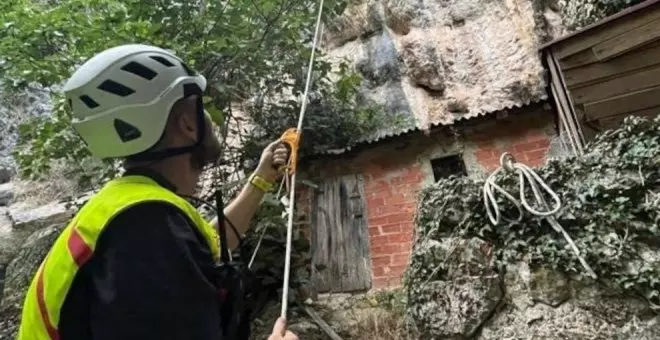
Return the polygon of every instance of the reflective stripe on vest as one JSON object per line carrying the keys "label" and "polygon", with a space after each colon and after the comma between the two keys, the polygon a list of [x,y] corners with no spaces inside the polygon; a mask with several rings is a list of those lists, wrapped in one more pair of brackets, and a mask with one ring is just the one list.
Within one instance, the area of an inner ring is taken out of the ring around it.
{"label": "reflective stripe on vest", "polygon": [[219,259],[219,244],[216,229],[206,222],[200,214],[189,202],[144,176],[126,176],[109,182],[94,196],[87,202],[62,232],[43,261],[29,288],[25,299],[18,340],[59,339],[58,327],[62,305],[77,272],[91,257],[94,251],[98,237],[110,220],[120,212],[136,204],[151,201],[165,202],[174,205],[187,215],[205,238],[215,259]]}

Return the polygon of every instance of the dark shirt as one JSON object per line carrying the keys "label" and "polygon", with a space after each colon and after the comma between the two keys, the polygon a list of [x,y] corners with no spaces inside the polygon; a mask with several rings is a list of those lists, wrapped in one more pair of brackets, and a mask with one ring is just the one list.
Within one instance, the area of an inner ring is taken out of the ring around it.
{"label": "dark shirt", "polygon": [[165,203],[149,202],[133,206],[117,215],[106,227],[99,237],[93,257],[77,274],[61,310],[59,327],[61,340],[95,339],[129,340],[136,339],[144,340],[155,339],[219,340],[221,336],[216,289],[211,282],[214,275],[214,261],[205,240],[186,216],[176,208]]}

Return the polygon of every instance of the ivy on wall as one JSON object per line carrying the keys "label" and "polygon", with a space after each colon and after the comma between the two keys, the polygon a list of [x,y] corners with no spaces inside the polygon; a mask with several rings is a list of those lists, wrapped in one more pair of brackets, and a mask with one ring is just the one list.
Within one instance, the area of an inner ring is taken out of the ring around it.
{"label": "ivy on wall", "polygon": [[[586,260],[596,272],[600,280],[631,294],[644,297],[652,306],[660,303],[660,116],[654,120],[628,116],[620,128],[602,133],[587,146],[585,157],[551,161],[536,171],[561,198],[562,207],[556,215],[559,222],[576,243]],[[506,266],[528,258],[532,266],[546,266],[563,272],[578,280],[589,279],[563,237],[553,230],[546,220],[526,214],[520,222],[504,220],[494,227],[488,220],[482,194],[483,182],[465,177],[451,177],[437,182],[421,191],[416,220],[417,246],[421,240],[439,240],[451,235],[466,238],[479,238],[491,244],[495,262],[501,273]],[[405,280],[406,285],[413,287],[423,282],[446,279],[442,266],[445,259],[429,258],[421,251],[413,255]],[[518,177],[514,174],[502,174],[496,182],[509,192],[518,192]],[[498,203],[504,216],[515,218],[518,209],[502,199]],[[437,267],[441,270],[428,270]]]}

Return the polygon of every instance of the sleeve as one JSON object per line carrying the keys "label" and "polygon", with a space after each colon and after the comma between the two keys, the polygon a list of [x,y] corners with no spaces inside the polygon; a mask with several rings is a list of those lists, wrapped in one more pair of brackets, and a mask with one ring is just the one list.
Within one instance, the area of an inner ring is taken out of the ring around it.
{"label": "sleeve", "polygon": [[102,340],[109,339],[141,340],[158,339],[179,339],[198,340],[221,339],[219,315],[216,289],[209,279],[213,274],[214,265],[210,251],[188,219],[174,207],[160,203],[146,203],[132,207],[119,215],[106,227],[99,239],[91,270],[92,290],[90,305],[90,329],[94,339]]}

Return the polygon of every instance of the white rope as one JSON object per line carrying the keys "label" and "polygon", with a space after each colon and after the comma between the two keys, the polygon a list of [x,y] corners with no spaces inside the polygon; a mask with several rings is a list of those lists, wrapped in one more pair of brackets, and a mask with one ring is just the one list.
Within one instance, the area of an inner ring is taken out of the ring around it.
{"label": "white rope", "polygon": [[[259,250],[266,233],[268,229],[268,224],[266,224],[263,229],[260,235],[257,243],[254,250],[253,251],[251,258],[248,264],[248,269],[251,269],[257,254]],[[285,180],[283,179],[280,183],[280,184],[279,188],[275,197],[280,197],[280,196]],[[282,202],[285,207],[288,207],[288,203],[286,203],[284,199],[286,197],[282,196]],[[288,177],[285,174],[284,178]]]}
{"label": "white rope", "polygon": [[[295,188],[297,171],[294,171],[291,177],[288,211],[287,237],[283,287],[282,300],[281,317],[286,318],[288,305],[288,297],[289,287],[292,240],[295,199]],[[304,93],[302,96],[302,103],[297,128],[298,137],[300,136],[306,108],[307,104],[307,99],[310,86],[315,53],[321,29],[321,22],[324,0],[320,0],[314,38],[308,67]]]}
{"label": "white rope", "polygon": [[[561,202],[559,197],[543,180],[540,176],[530,168],[524,164],[515,162],[513,156],[508,153],[503,153],[500,158],[500,167],[488,176],[484,184],[483,193],[484,202],[488,217],[494,226],[498,225],[501,217],[494,191],[501,193],[505,198],[515,205],[518,211],[518,216],[515,221],[518,222],[522,220],[523,211],[522,207],[535,216],[543,217],[548,221],[555,231],[560,232],[569,244],[581,264],[587,272],[594,280],[598,277],[581,255],[579,249],[571,238],[555,218],[554,215],[561,207]],[[510,172],[517,172],[519,179],[519,193],[520,201],[507,192],[495,182],[495,178],[502,170]],[[547,210],[543,211],[536,210],[529,204],[525,195],[525,181],[529,183],[535,198],[538,205]],[[551,196],[555,204],[551,210],[540,190],[539,185]]]}

